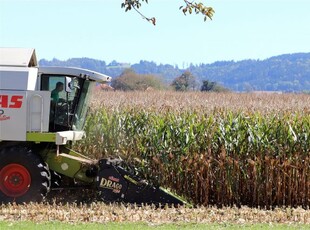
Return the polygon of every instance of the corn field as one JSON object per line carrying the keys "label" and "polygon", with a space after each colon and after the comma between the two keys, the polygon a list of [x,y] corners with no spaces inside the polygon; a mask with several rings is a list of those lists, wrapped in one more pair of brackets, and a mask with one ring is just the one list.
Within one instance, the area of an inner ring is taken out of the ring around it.
{"label": "corn field", "polygon": [[119,156],[138,169],[141,176],[171,189],[193,203],[198,205],[235,206],[239,207],[243,205],[268,208],[279,207],[294,207],[301,206],[309,209],[310,203],[310,95],[294,94],[241,94],[229,93],[223,94],[194,92],[184,93],[154,91],[156,92],[96,92],[86,129],[87,137],[84,141],[75,145],[78,150],[96,158]]}

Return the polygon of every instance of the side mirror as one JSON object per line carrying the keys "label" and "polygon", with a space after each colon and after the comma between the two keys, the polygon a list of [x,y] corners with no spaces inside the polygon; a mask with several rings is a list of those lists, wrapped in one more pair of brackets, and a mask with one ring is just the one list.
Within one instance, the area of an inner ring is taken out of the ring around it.
{"label": "side mirror", "polygon": [[71,92],[75,89],[80,89],[79,85],[78,80],[79,79],[75,78],[66,77],[66,92]]}
{"label": "side mirror", "polygon": [[65,91],[69,93],[72,92],[73,87],[72,84],[72,78],[68,77],[66,77],[65,82]]}

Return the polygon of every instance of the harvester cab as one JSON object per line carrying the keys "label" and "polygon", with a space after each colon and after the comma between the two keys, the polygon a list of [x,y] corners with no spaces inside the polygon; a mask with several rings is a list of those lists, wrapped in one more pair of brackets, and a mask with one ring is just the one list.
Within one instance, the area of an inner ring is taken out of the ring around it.
{"label": "harvester cab", "polygon": [[133,173],[127,171],[119,159],[104,159],[98,160],[89,158],[84,155],[70,149],[70,144],[74,141],[79,141],[85,136],[84,127],[91,95],[96,83],[107,83],[111,80],[109,76],[85,69],[64,67],[38,67],[35,49],[5,48],[0,48],[0,203],[15,202],[19,203],[32,201],[39,202],[43,200],[51,189],[58,187],[65,189],[62,185],[63,178],[72,180],[75,187],[92,189],[97,190],[101,199],[108,202],[118,202],[179,205],[186,204],[183,200],[160,187],[150,184],[139,178]]}
{"label": "harvester cab", "polygon": [[95,82],[93,75],[98,75],[97,82],[105,83],[109,81],[110,77],[104,75],[92,72],[90,73],[84,70],[74,68],[50,67],[43,68],[39,68],[40,90],[51,92],[49,124],[49,132],[70,131],[77,131],[82,130],[85,123],[89,99]]}

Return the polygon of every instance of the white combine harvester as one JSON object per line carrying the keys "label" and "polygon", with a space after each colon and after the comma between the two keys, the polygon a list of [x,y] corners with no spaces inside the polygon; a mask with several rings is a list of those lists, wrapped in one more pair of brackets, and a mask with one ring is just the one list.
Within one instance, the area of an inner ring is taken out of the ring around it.
{"label": "white combine harvester", "polygon": [[32,201],[41,202],[54,185],[61,184],[62,178],[70,178],[75,181],[76,188],[87,188],[97,190],[104,201],[110,202],[115,201],[141,204],[145,203],[178,205],[184,202],[160,187],[154,186],[138,178],[134,174],[127,171],[122,167],[123,161],[106,159],[96,160],[90,159],[70,149],[71,141],[80,141],[85,135],[83,130],[85,123],[90,95],[96,83],[106,83],[112,80],[109,76],[85,69],[62,67],[39,67],[37,61],[34,49],[7,48],[0,48],[0,203],[14,202],[19,203]]}

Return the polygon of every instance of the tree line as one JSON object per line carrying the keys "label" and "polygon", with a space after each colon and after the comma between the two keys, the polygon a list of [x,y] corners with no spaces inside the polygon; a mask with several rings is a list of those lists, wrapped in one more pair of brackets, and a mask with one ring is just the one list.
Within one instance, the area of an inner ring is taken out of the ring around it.
{"label": "tree line", "polygon": [[[207,89],[214,84],[233,91],[274,91],[293,92],[310,91],[310,53],[295,53],[276,56],[263,60],[251,60],[253,59],[238,61],[219,61],[209,64],[190,64],[184,68],[180,68],[176,65],[164,64],[156,64],[155,62],[142,60],[138,63],[133,64],[121,63],[114,61],[108,64],[104,61],[87,58],[72,58],[65,61],[54,59],[50,61],[43,59],[39,62],[39,66],[71,66],[89,69],[109,75],[115,79],[128,74],[127,70],[129,67],[132,72],[130,76],[137,75],[141,75],[140,78],[154,76],[162,85],[158,88],[170,87],[174,87],[180,90],[201,90],[203,85]],[[195,78],[194,85],[185,81],[185,85],[180,88],[180,82],[186,80],[187,71]],[[140,83],[139,87],[142,87]]]}
{"label": "tree line", "polygon": [[220,86],[218,83],[209,81],[205,79],[200,87],[197,83],[196,77],[192,75],[189,71],[186,71],[179,76],[174,79],[171,84],[165,84],[162,79],[158,76],[150,74],[140,74],[136,73],[133,69],[127,69],[118,77],[113,79],[111,85],[113,89],[118,90],[128,91],[135,90],[140,90],[144,91],[149,90],[165,90],[169,89],[177,91],[208,91],[219,92],[230,91],[224,87]]}

